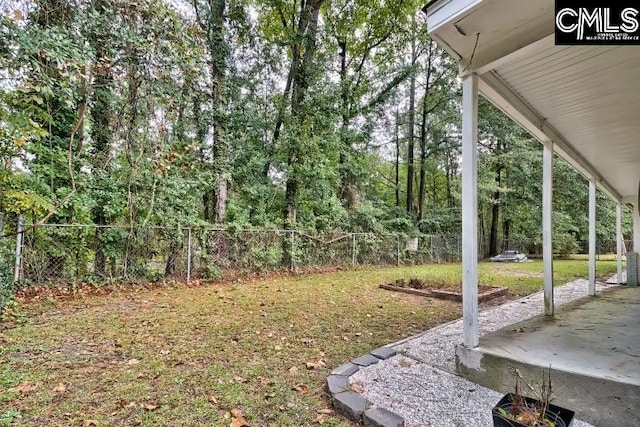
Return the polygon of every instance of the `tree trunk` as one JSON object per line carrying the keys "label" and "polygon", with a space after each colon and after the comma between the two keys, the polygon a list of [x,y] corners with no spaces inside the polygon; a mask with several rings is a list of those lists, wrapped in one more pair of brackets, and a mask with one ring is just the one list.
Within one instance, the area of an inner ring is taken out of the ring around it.
{"label": "tree trunk", "polygon": [[400,185],[399,178],[400,156],[400,151],[399,128],[399,113],[396,107],[395,116],[395,196],[396,218],[400,205]]}
{"label": "tree trunk", "polygon": [[454,203],[451,180],[452,176],[452,157],[451,148],[447,146],[447,156],[445,168],[446,176],[446,185],[447,207],[452,208],[454,207]]}
{"label": "tree trunk", "polygon": [[480,251],[485,257],[486,255],[486,246],[487,248],[485,237],[485,229],[484,214],[483,209],[479,209],[478,219],[479,223],[478,228],[479,236],[479,242],[475,242],[480,244]]}
{"label": "tree trunk", "polygon": [[490,234],[489,255],[496,255],[498,251],[498,227],[500,211],[500,198],[501,194],[500,190],[501,180],[501,175],[502,167],[498,167],[496,171],[495,181],[497,187],[493,194],[492,207],[492,216],[491,223]]}
{"label": "tree trunk", "polygon": [[[107,48],[109,29],[101,28],[89,36],[89,41],[96,52],[96,59],[92,91],[92,106],[90,113],[93,122],[91,139],[93,143],[92,156],[93,175],[96,187],[100,187],[106,178],[106,171],[110,157],[112,128],[111,129],[112,111],[111,100],[114,84],[114,80],[109,61]],[[96,275],[103,277],[106,273],[106,256],[103,249],[104,245],[103,236],[105,229],[97,226],[95,232],[96,245],[95,250],[94,271]],[[97,225],[107,225],[110,221],[105,210],[108,201],[99,196],[103,193],[98,193],[96,206],[93,211],[93,223]],[[109,8],[109,4],[104,0],[95,0],[92,4],[92,8],[98,13],[103,13]]]}
{"label": "tree trunk", "polygon": [[426,75],[426,79],[422,105],[421,131],[420,140],[420,162],[419,185],[419,191],[418,214],[417,220],[419,224],[424,217],[426,194],[426,161],[428,157],[427,148],[428,137],[427,134],[427,121],[429,112],[428,108],[428,99],[430,91],[431,77],[432,49],[432,41],[430,41],[429,45]]}
{"label": "tree trunk", "polygon": [[[415,144],[414,140],[415,132],[415,103],[416,81],[416,77],[415,72],[411,74],[410,81],[409,108],[408,139],[407,164],[406,199],[406,211],[409,216],[413,216],[413,198],[414,170],[414,150]],[[411,60],[413,66],[416,61],[416,49],[415,38],[411,45]]]}
{"label": "tree trunk", "polygon": [[200,23],[207,35],[207,47],[210,55],[211,89],[210,93],[211,105],[211,130],[212,144],[211,161],[214,181],[205,192],[203,196],[205,218],[208,222],[218,224],[223,222],[226,214],[227,200],[227,188],[229,177],[228,150],[226,138],[225,88],[226,84],[227,60],[229,56],[229,47],[226,40],[225,27],[225,20],[226,0],[209,0],[209,9],[206,17],[198,16]]}
{"label": "tree trunk", "polygon": [[[309,0],[301,2],[296,38],[292,46],[292,60],[290,70],[292,84],[291,95],[291,109],[294,134],[297,134],[297,138],[293,138],[287,149],[287,177],[285,187],[285,208],[283,214],[284,229],[295,229],[297,220],[297,213],[300,179],[298,169],[298,165],[304,161],[303,155],[298,140],[304,137],[303,132],[303,122],[306,118],[306,107],[304,102],[311,83],[311,71],[316,51],[316,38],[319,10],[324,0]],[[285,233],[282,243],[284,265],[294,265],[291,261],[294,255]]]}
{"label": "tree trunk", "polygon": [[278,108],[278,113],[271,143],[267,148],[267,158],[264,166],[263,167],[263,176],[267,179],[270,171],[272,158],[276,150],[278,140],[280,136],[286,110],[286,106],[290,99],[292,80],[293,77],[291,68],[286,78],[287,79],[284,91],[283,90],[282,100]]}
{"label": "tree trunk", "polygon": [[507,245],[502,249],[514,249],[510,241],[510,236],[511,222],[509,219],[505,219],[503,213],[503,240],[505,241],[505,245]]}
{"label": "tree trunk", "polygon": [[[292,82],[291,111],[296,132],[301,132],[300,125],[306,114],[304,102],[310,83],[310,73],[316,50],[316,38],[319,10],[324,0],[311,0],[301,3],[296,41],[293,46],[293,52],[291,68]],[[287,158],[288,176],[286,181],[285,196],[284,225],[286,229],[294,228],[297,218],[297,201],[299,193],[299,178],[296,166],[303,160],[300,148],[295,142],[289,145]]]}
{"label": "tree trunk", "polygon": [[210,53],[212,58],[213,100],[213,163],[217,182],[214,188],[214,223],[222,223],[226,214],[228,171],[228,151],[226,137],[226,118],[224,113],[226,76],[227,66],[226,62],[230,52],[225,39],[225,14],[226,4],[225,0],[212,0],[212,8],[210,17],[212,26],[211,30]]}
{"label": "tree trunk", "polygon": [[348,162],[351,148],[350,142],[349,131],[350,122],[349,117],[347,70],[347,46],[345,41],[338,41],[340,49],[339,55],[340,59],[341,103],[341,116],[342,120],[340,136],[339,169],[340,186],[339,193],[340,198],[344,207],[350,209],[355,203],[356,198],[355,194],[355,190],[352,185]]}

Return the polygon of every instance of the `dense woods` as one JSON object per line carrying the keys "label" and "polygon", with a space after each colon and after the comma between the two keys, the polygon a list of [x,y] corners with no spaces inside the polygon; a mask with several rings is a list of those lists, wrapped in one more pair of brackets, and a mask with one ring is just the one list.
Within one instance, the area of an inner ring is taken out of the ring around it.
{"label": "dense woods", "polygon": [[[217,225],[222,227],[296,229],[314,233],[342,231],[404,233],[408,235],[460,233],[460,91],[456,64],[427,36],[420,1],[394,0],[173,0],[17,0],[0,2],[0,229],[4,235],[13,233],[17,215],[24,215],[27,223],[89,224],[131,226]],[[497,252],[503,240],[541,242],[541,145],[486,101],[480,102],[480,232],[486,254]],[[556,250],[565,253],[579,250],[587,237],[587,182],[562,161],[555,163],[554,221]],[[614,240],[615,207],[603,194],[598,196],[598,240]],[[96,252],[95,270],[105,269],[106,254]],[[107,239],[98,228],[94,239]]]}

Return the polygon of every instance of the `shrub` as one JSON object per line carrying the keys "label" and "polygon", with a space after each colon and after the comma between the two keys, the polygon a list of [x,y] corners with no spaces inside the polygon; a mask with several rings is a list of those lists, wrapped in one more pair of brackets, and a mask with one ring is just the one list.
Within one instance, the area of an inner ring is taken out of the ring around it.
{"label": "shrub", "polygon": [[14,287],[12,273],[10,268],[4,263],[0,262],[0,314],[13,300],[13,295]]}
{"label": "shrub", "polygon": [[553,237],[554,252],[560,256],[565,257],[578,252],[579,246],[575,236],[569,233],[556,233]]}

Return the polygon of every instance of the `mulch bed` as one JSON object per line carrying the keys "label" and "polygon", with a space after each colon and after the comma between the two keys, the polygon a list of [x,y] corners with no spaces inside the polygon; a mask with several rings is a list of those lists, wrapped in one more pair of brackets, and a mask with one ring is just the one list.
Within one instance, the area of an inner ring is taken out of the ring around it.
{"label": "mulch bed", "polygon": [[[407,282],[401,279],[391,284],[381,284],[380,288],[388,290],[435,298],[459,302],[462,302],[462,292],[461,288],[456,287],[449,285],[430,285],[425,283],[421,280],[416,278],[412,278]],[[478,301],[481,303],[507,294],[509,289],[502,287],[478,286]]]}

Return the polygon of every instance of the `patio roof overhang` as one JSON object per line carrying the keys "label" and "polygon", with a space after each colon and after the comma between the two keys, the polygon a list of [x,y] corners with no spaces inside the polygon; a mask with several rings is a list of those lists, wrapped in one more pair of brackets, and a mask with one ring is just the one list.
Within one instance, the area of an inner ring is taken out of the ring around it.
{"label": "patio roof overhang", "polygon": [[618,202],[636,202],[640,175],[640,53],[638,46],[556,46],[554,40],[554,0],[434,0],[426,6],[428,32],[447,52],[459,61],[461,77],[475,72],[478,77],[478,90],[488,99],[525,128],[541,142],[553,141],[555,151],[614,200]]}
{"label": "patio roof overhang", "polygon": [[596,294],[596,188],[600,188],[617,203],[618,281],[621,276],[621,203],[634,203],[634,249],[640,248],[640,216],[637,211],[640,174],[640,50],[635,46],[555,46],[555,2],[550,0],[435,0],[425,6],[428,31],[431,37],[459,62],[463,90],[462,109],[462,162],[463,312],[464,346],[478,347],[477,261],[477,92],[481,93],[543,143],[543,195],[542,199],[543,245],[543,269],[546,315],[554,315],[553,292],[552,198],[553,152],[557,153],[586,177],[589,185],[589,247],[589,295]]}

